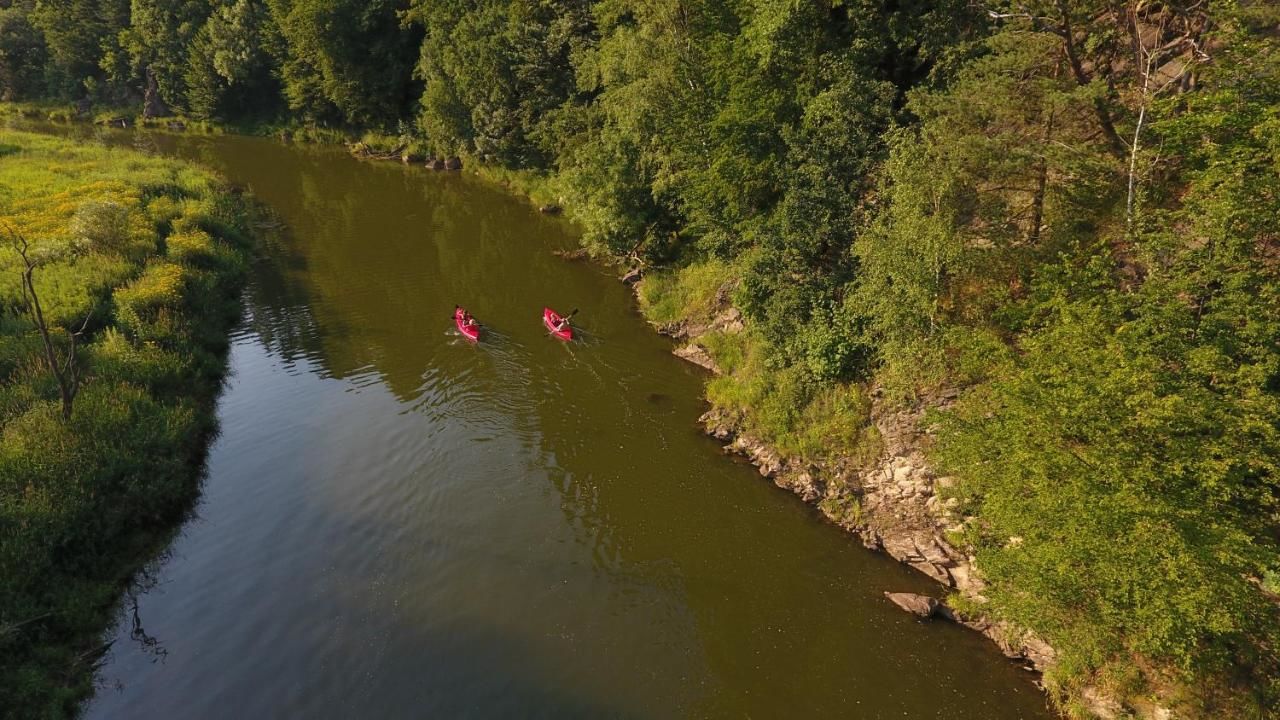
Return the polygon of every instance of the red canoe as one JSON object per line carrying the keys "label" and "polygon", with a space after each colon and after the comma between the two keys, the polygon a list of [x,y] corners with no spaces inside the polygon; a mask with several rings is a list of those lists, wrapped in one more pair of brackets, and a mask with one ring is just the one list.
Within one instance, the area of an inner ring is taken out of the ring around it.
{"label": "red canoe", "polygon": [[562,317],[554,311],[549,308],[544,307],[543,315],[544,323],[549,331],[555,336],[564,340],[572,340],[573,336],[572,327],[567,325],[562,330],[558,330],[557,327]]}
{"label": "red canoe", "polygon": [[478,340],[480,333],[480,326],[472,317],[470,325],[464,322],[464,317],[466,317],[466,311],[460,307],[455,310],[455,323],[460,333],[471,340]]}

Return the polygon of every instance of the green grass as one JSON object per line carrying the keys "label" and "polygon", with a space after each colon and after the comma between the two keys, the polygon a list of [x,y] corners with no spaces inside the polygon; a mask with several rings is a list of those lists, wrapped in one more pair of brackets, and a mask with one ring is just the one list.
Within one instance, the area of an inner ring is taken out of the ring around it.
{"label": "green grass", "polygon": [[684,321],[707,321],[720,307],[721,293],[730,289],[741,273],[735,265],[716,260],[706,260],[674,269],[662,270],[651,273],[645,277],[640,286],[640,299],[642,308],[649,321],[662,324]]}
{"label": "green grass", "polygon": [[79,360],[86,372],[70,421],[62,418],[56,386],[40,355],[41,343],[23,302],[14,250],[0,248],[0,530],[0,676],[0,707],[20,718],[73,716],[78,702],[90,689],[98,641],[127,582],[168,537],[195,497],[205,445],[215,427],[214,402],[225,368],[226,332],[235,321],[248,241],[248,205],[209,174],[183,163],[31,134],[0,132],[0,226],[24,234],[41,260],[35,283],[58,342],[64,343],[65,328],[92,310],[89,341],[80,347]]}
{"label": "green grass", "polygon": [[11,118],[19,118],[57,122],[69,122],[79,119],[75,105],[70,103],[46,101],[28,101],[24,102],[8,102],[0,103],[0,117]]}
{"label": "green grass", "polygon": [[554,206],[565,210],[572,220],[572,208],[565,207],[565,194],[557,178],[553,175],[541,172],[506,168],[497,165],[481,164],[464,159],[464,169],[488,181],[499,185],[511,192],[526,198],[536,207]]}
{"label": "green grass", "polygon": [[870,403],[861,386],[851,383],[824,383],[814,381],[801,365],[776,369],[768,366],[763,342],[749,336],[730,344],[719,338],[707,347],[725,372],[708,383],[706,396],[713,406],[736,417],[745,430],[764,439],[785,455],[811,462],[833,461],[843,457],[862,463],[873,459],[879,448],[879,440],[870,416]]}

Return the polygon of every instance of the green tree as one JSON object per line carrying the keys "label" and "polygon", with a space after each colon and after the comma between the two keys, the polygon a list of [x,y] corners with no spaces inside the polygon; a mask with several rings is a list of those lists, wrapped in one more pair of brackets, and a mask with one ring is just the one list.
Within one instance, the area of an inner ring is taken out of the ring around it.
{"label": "green tree", "polygon": [[170,107],[181,109],[186,106],[186,69],[190,53],[190,47],[196,34],[203,25],[211,10],[208,0],[181,0],[174,2],[163,0],[131,0],[129,27],[121,31],[119,41],[129,58],[130,78],[141,78],[148,90],[154,87],[161,100]]}
{"label": "green tree", "polygon": [[409,103],[412,60],[420,35],[401,26],[401,13],[408,8],[408,0],[268,0],[268,6],[284,40],[281,68],[284,92],[291,109],[309,119],[317,121],[337,121],[356,126],[379,126],[393,124]]}
{"label": "green tree", "polygon": [[44,91],[44,69],[48,58],[43,35],[30,19],[31,5],[21,3],[0,10],[0,100],[8,102],[38,96]]}
{"label": "green tree", "polygon": [[280,91],[274,75],[274,56],[281,52],[282,41],[268,8],[262,0],[235,0],[217,6],[188,46],[188,60],[184,78],[188,88],[188,102],[192,114],[199,118],[269,115],[280,107]]}
{"label": "green tree", "polygon": [[588,0],[512,0],[475,3],[415,2],[407,16],[426,32],[415,73],[425,84],[419,123],[440,153],[468,152],[511,167],[547,169],[561,140],[552,113],[563,106],[581,101],[570,60],[574,52],[593,43],[593,22]]}
{"label": "green tree", "polygon": [[[1280,563],[1275,527],[1280,516],[1280,385],[1280,274],[1270,239],[1280,232],[1280,189],[1274,108],[1280,100],[1280,52],[1247,17],[1223,12],[1213,39],[1214,61],[1200,71],[1194,94],[1134,96],[1154,119],[1147,129],[1160,152],[1142,192],[1146,209],[1130,222],[1128,165],[1108,148],[1093,149],[1112,158],[1116,182],[1104,186],[1110,209],[1096,210],[1086,232],[1047,212],[1048,223],[1078,237],[1055,245],[1055,254],[1021,255],[1027,292],[1001,299],[999,311],[986,319],[1014,343],[1013,352],[992,353],[984,371],[990,381],[977,386],[941,421],[937,458],[957,477],[962,509],[975,518],[967,534],[990,586],[988,610],[1042,634],[1063,653],[1050,681],[1068,693],[1097,676],[1134,675],[1132,657],[1184,683],[1188,704],[1200,716],[1240,717],[1273,711],[1280,701],[1280,610],[1262,582]],[[1071,115],[1099,123],[1092,102]],[[1079,179],[1057,191],[1070,201]],[[1154,678],[1137,673],[1131,692]]]}
{"label": "green tree", "polygon": [[103,57],[118,57],[117,35],[127,26],[129,19],[129,0],[36,0],[29,18],[43,34],[48,48],[49,65],[47,72],[49,90],[54,96],[62,98],[78,98],[92,88],[99,87],[106,74],[102,66]]}

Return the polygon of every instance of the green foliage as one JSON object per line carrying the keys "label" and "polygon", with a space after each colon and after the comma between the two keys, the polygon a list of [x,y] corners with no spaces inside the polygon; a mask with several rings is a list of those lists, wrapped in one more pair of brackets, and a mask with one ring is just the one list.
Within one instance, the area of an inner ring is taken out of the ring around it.
{"label": "green foliage", "polygon": [[[1274,3],[947,0],[925,3],[680,0],[186,0],[20,0],[0,9],[0,95],[63,101],[27,111],[70,118],[69,100],[135,104],[153,79],[161,97],[197,116],[294,128],[296,138],[335,142],[363,130],[365,149],[468,155],[468,168],[566,209],[592,253],[649,265],[641,302],[654,322],[704,325],[734,305],[746,324],[699,338],[725,373],[707,388],[714,406],[784,452],[808,459],[871,458],[878,449],[865,388],[876,387],[887,405],[960,396],[953,410],[938,417],[937,458],[952,474],[990,595],[981,609],[1051,639],[1063,659],[1049,676],[1069,708],[1084,685],[1099,682],[1122,696],[1149,694],[1205,717],[1275,713],[1280,693],[1275,630],[1276,545],[1277,249],[1280,185],[1280,80]],[[157,171],[134,186],[169,190],[139,192],[48,146],[52,175],[3,158],[14,184],[51,200],[36,209],[17,195],[3,199],[48,254],[39,282],[59,323],[96,304],[121,323],[101,361],[133,385],[147,371],[169,379],[184,371],[174,349],[212,337],[188,331],[173,307],[207,295],[238,263],[219,239],[245,235],[211,186]],[[0,387],[3,417],[24,417],[48,395],[21,331],[9,333],[0,370],[25,380]],[[835,494],[830,514],[857,520],[850,496]],[[18,306],[17,284],[0,276],[0,306]],[[83,185],[52,188],[59,173],[79,173]],[[78,213],[101,237],[71,226]]]}
{"label": "green foliage", "polygon": [[647,318],[656,323],[670,323],[682,321],[705,322],[721,307],[738,274],[738,270],[731,265],[715,259],[691,264],[675,270],[651,273],[642,280],[640,287],[641,305]]}
{"label": "green foliage", "polygon": [[420,124],[437,152],[445,154],[472,153],[511,168],[547,168],[557,141],[551,134],[549,113],[577,96],[576,84],[569,63],[572,51],[590,39],[591,31],[590,3],[586,0],[451,2],[427,2],[416,0],[406,16],[425,31],[416,74],[427,86],[421,100]]}
{"label": "green foliage", "polygon": [[[1239,717],[1271,712],[1280,702],[1273,679],[1280,668],[1280,608],[1264,587],[1280,556],[1275,531],[1280,515],[1280,385],[1280,274],[1272,239],[1280,235],[1280,176],[1277,172],[1274,109],[1280,99],[1280,52],[1227,16],[1214,66],[1200,74],[1201,91],[1151,104],[1149,131],[1160,154],[1137,158],[1152,165],[1128,233],[1121,189],[1098,180],[1111,150],[1055,122],[1076,158],[1026,158],[982,149],[984,142],[1020,125],[1006,110],[952,107],[946,95],[966,92],[963,80],[939,96],[919,99],[952,132],[976,114],[997,126],[941,145],[963,162],[982,161],[983,174],[951,173],[969,204],[926,205],[928,183],[908,169],[894,169],[893,202],[905,204],[864,250],[869,264],[895,279],[880,284],[914,310],[879,329],[887,352],[897,343],[930,343],[941,363],[966,366],[971,387],[952,412],[939,416],[937,458],[956,478],[963,511],[975,517],[967,536],[989,585],[987,610],[1039,633],[1060,650],[1061,660],[1049,679],[1068,698],[1088,682],[1101,682],[1126,695],[1171,682],[1181,687],[1183,710],[1204,716]],[[1045,229],[1019,243],[1030,228],[995,224],[993,218],[1017,219],[1016,193],[1001,189],[998,205],[980,197],[984,182],[1008,182],[1038,165],[1050,167],[1044,192]],[[897,268],[913,266],[909,257],[911,228],[949,238],[959,260],[932,276],[898,282]],[[968,66],[1025,86],[1027,63],[1002,64],[1021,46],[1003,40],[994,53]],[[1089,103],[1071,89],[1054,112],[1097,124]],[[949,160],[930,160],[916,169],[958,167]],[[925,119],[925,146],[935,145]],[[889,363],[911,363],[902,352]]]}
{"label": "green foliage", "polygon": [[122,79],[126,81],[136,77],[154,79],[160,97],[173,109],[186,106],[186,71],[189,45],[209,14],[210,4],[207,0],[131,0],[129,26],[120,33],[120,45],[128,55],[127,75]]}
{"label": "green foliage", "polygon": [[870,404],[859,385],[817,383],[803,365],[771,370],[764,355],[767,346],[749,334],[714,334],[705,337],[704,342],[723,373],[708,384],[707,397],[714,407],[741,422],[745,427],[783,453],[810,461],[829,461],[842,458],[864,461],[871,459],[880,448],[870,416]]}
{"label": "green foliage", "polygon": [[184,80],[188,88],[186,101],[192,115],[201,119],[232,116],[245,113],[265,113],[273,111],[279,104],[277,81],[274,75],[273,57],[283,52],[279,30],[266,5],[256,0],[237,0],[215,5],[206,23],[198,29],[186,47],[187,59]]}
{"label": "green foliage", "polygon": [[291,109],[314,121],[335,120],[354,125],[382,125],[394,121],[407,104],[411,57],[416,48],[415,35],[401,28],[399,13],[407,9],[407,3],[398,0],[268,0],[267,4],[284,40],[281,70],[285,94]]}
{"label": "green foliage", "polygon": [[18,716],[62,717],[73,713],[77,701],[91,688],[93,649],[124,584],[187,508],[196,491],[204,445],[213,428],[213,401],[224,371],[225,333],[235,318],[242,265],[245,207],[209,176],[174,162],[34,135],[2,133],[2,144],[18,148],[0,167],[0,183],[25,191],[3,204],[1,223],[29,236],[42,259],[37,271],[37,290],[52,322],[65,328],[96,306],[93,335],[80,354],[87,371],[70,420],[63,419],[56,389],[41,358],[42,347],[9,271],[18,258],[6,250],[0,259],[0,375],[0,567],[0,675],[0,706]]}
{"label": "green foliage", "polygon": [[98,94],[103,91],[106,74],[103,61],[120,57],[117,37],[129,22],[129,0],[37,0],[26,8],[30,21],[42,33],[48,53],[45,83],[48,92],[56,97],[69,100]]}
{"label": "green foliage", "polygon": [[39,95],[43,91],[44,69],[47,60],[47,51],[44,36],[32,22],[27,10],[20,5],[0,9],[0,101],[9,102]]}

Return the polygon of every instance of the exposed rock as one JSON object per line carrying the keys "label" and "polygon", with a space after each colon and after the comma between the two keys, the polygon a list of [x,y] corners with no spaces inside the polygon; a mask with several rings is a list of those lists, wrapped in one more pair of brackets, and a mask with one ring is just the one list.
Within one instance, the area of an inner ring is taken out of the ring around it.
{"label": "exposed rock", "polygon": [[656,325],[656,329],[658,333],[676,340],[680,340],[689,337],[688,327],[688,323],[681,321],[665,323]]}
{"label": "exposed rock", "polygon": [[443,169],[453,171],[462,169],[462,162],[458,156],[451,156],[444,161]]}
{"label": "exposed rock", "polygon": [[884,592],[884,596],[900,608],[921,618],[931,618],[938,614],[942,604],[934,598],[914,593],[896,592]]}
{"label": "exposed rock", "polygon": [[425,164],[428,169],[438,171],[445,170],[445,160],[436,157],[432,157],[427,159]]}
{"label": "exposed rock", "polygon": [[564,260],[572,260],[576,261],[589,259],[589,253],[586,249],[580,248],[572,250],[553,250],[552,254]]}
{"label": "exposed rock", "polygon": [[[737,333],[744,329],[744,325],[741,313],[736,308],[728,307],[712,316],[710,320],[702,319],[685,320],[655,325],[659,333],[677,340],[692,340],[711,332]],[[722,304],[727,304],[728,288],[721,288],[718,294],[724,296]],[[638,293],[640,289],[633,284],[633,288]]]}
{"label": "exposed rock", "polygon": [[[1095,687],[1085,687],[1081,693],[1081,699],[1087,710],[1094,716],[1103,720],[1115,720],[1128,715],[1123,707],[1112,698],[1108,697]],[[1160,708],[1156,717],[1169,711]]]}
{"label": "exposed rock", "polygon": [[643,278],[643,269],[640,267],[634,267],[626,272],[620,279],[624,283],[628,285],[633,285],[638,282]]}
{"label": "exposed rock", "polygon": [[171,131],[178,132],[185,131],[187,127],[184,122],[177,120],[173,120],[166,123],[166,128]]}
{"label": "exposed rock", "polygon": [[400,158],[403,163],[408,164],[423,162],[424,160],[423,156],[417,153],[406,150],[401,153]]}
{"label": "exposed rock", "polygon": [[744,328],[741,312],[736,308],[732,306],[716,315],[712,322],[712,329],[732,334],[741,332]]}
{"label": "exposed rock", "polygon": [[[859,536],[866,548],[883,551],[947,586],[976,607],[986,602],[984,585],[974,559],[951,544],[948,538],[964,529],[969,519],[958,515],[958,501],[944,492],[954,484],[954,478],[937,476],[924,455],[931,436],[924,429],[925,408],[946,408],[958,398],[958,390],[942,390],[911,408],[890,407],[873,388],[871,415],[881,442],[880,456],[867,464],[844,458],[812,466],[781,455],[768,444],[743,431],[740,414],[713,408],[698,419],[708,434],[726,443],[725,451],[742,455],[756,465],[761,475],[818,507],[832,521]],[[921,617],[944,617],[988,636],[1008,658],[1026,662],[1030,669],[1043,672],[1058,660],[1054,649],[1032,633],[980,615],[964,616],[937,600],[924,595],[885,592],[886,597],[904,609]],[[729,302],[730,284],[717,293],[719,311],[709,320],[684,321],[657,325],[658,332],[684,343],[673,351],[677,356],[718,372],[705,349],[696,340],[708,332],[738,333],[744,328],[742,316]],[[1082,699],[1088,711],[1102,718],[1119,718],[1125,710],[1101,689],[1093,687],[1084,690]],[[1166,708],[1136,708],[1139,718],[1167,720]],[[624,278],[639,292],[630,272]]]}
{"label": "exposed rock", "polygon": [[554,215],[558,215],[562,212],[562,208],[558,205],[552,204],[546,204],[539,207],[539,212],[543,214]]}
{"label": "exposed rock", "polygon": [[[953,517],[953,504],[937,498],[937,478],[924,456],[923,407],[904,410],[891,409],[875,397],[871,413],[883,445],[878,459],[862,467],[846,459],[816,466],[800,465],[742,430],[738,418],[729,412],[710,410],[700,418],[708,433],[727,443],[726,451],[744,455],[778,486],[790,490],[820,508],[831,520],[859,535],[866,547],[882,550],[980,605],[983,586],[972,559],[947,542],[947,533],[963,526],[963,518]],[[1039,671],[1051,666],[1055,658],[1053,649],[1033,635],[981,617],[962,617],[935,599],[925,598],[911,603],[910,611],[953,620],[989,636],[1008,657],[1026,661]],[[680,325],[660,328],[661,332],[693,341],[674,351],[684,358],[701,332],[734,327],[741,317],[725,309],[707,326]],[[945,396],[929,400],[935,408],[951,402]],[[849,512],[848,497],[856,498],[856,512]]]}
{"label": "exposed rock", "polygon": [[673,352],[676,356],[687,361],[700,366],[716,374],[720,374],[720,369],[705,348],[695,343],[676,348]]}
{"label": "exposed rock", "polygon": [[733,424],[718,411],[713,409],[706,412],[699,418],[699,423],[702,424],[708,434],[718,439],[726,442],[732,439],[733,435]]}

